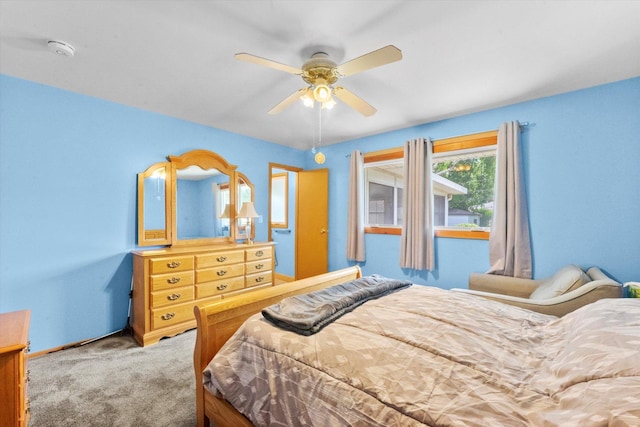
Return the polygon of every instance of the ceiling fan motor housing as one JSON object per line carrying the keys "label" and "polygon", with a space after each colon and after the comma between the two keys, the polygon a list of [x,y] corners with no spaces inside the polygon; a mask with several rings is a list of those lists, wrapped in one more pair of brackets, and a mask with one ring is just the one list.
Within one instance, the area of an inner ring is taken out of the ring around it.
{"label": "ceiling fan motor housing", "polygon": [[330,59],[326,53],[322,52],[318,52],[311,56],[311,59],[304,63],[302,67],[303,72],[301,76],[305,82],[314,86],[319,83],[330,85],[336,82],[339,77],[337,70],[337,64]]}

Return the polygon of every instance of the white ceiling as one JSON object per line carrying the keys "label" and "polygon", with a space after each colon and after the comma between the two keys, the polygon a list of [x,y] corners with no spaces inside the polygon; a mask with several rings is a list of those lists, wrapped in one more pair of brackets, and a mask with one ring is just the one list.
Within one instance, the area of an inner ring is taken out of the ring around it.
{"label": "white ceiling", "polygon": [[[365,118],[341,103],[322,116],[322,141],[324,145],[504,105],[634,77],[640,75],[640,1],[416,1],[246,0],[234,1],[70,0],[0,1],[0,73],[9,75],[297,148],[312,147],[312,111],[297,103],[278,115],[268,115],[266,111],[304,85],[301,77],[233,59],[236,52],[247,52],[299,68],[316,50],[324,50],[339,64],[391,43],[402,50],[403,60],[345,78],[339,82],[379,110],[375,115]],[[75,56],[69,59],[47,51],[47,40],[62,40],[76,47]]]}

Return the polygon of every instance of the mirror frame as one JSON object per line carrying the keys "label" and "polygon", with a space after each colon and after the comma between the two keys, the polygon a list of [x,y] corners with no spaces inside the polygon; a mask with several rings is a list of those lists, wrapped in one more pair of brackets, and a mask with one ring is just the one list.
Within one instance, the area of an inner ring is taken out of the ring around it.
{"label": "mirror frame", "polygon": [[218,170],[222,173],[229,176],[230,220],[230,224],[236,224],[236,214],[237,210],[235,204],[237,189],[236,165],[230,164],[221,156],[216,153],[206,150],[201,149],[189,151],[178,156],[167,156],[171,166],[171,207],[170,211],[171,221],[171,226],[172,246],[182,246],[231,243],[235,242],[236,226],[230,226],[230,231],[229,236],[191,239],[178,239],[176,215],[177,211],[177,199],[176,195],[177,183],[177,170],[186,168],[190,166],[198,166],[204,170],[214,168]]}
{"label": "mirror frame", "polygon": [[[172,218],[170,214],[172,193],[171,166],[170,162],[160,162],[152,165],[143,172],[137,175],[137,186],[138,198],[137,202],[138,212],[138,222],[137,226],[138,234],[138,246],[152,246],[167,245],[171,244],[172,238],[171,231],[172,227],[171,224]],[[144,206],[145,202],[144,185],[145,179],[151,176],[163,167],[165,170],[165,192],[164,196],[165,200],[165,221],[164,238],[153,238],[144,227]]]}
{"label": "mirror frame", "polygon": [[[237,186],[238,186],[236,191],[238,191],[240,184],[240,180],[244,181],[244,182],[251,190],[251,202],[255,203],[255,188],[254,184],[250,181],[244,173],[240,172],[236,172],[237,179],[236,180]],[[239,231],[239,223],[240,219],[239,218],[235,220],[236,238],[238,240],[247,239],[246,233]],[[251,229],[251,234],[250,239],[255,239],[255,225]],[[238,205],[240,205],[240,201],[238,199]],[[241,208],[241,206],[238,207]]]}

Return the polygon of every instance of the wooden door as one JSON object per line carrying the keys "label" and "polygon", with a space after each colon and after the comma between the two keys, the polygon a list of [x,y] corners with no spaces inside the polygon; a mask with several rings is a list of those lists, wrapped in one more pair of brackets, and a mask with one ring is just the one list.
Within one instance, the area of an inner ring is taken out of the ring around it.
{"label": "wooden door", "polygon": [[296,236],[296,280],[327,272],[328,268],[328,169],[316,169],[318,170],[302,171],[298,172]]}

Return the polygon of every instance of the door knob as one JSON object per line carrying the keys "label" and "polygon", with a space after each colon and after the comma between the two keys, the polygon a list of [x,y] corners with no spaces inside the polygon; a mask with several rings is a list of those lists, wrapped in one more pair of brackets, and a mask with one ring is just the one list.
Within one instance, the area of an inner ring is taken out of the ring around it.
{"label": "door knob", "polygon": [[326,229],[322,229],[321,228],[320,233],[323,234],[327,233],[327,230]]}

